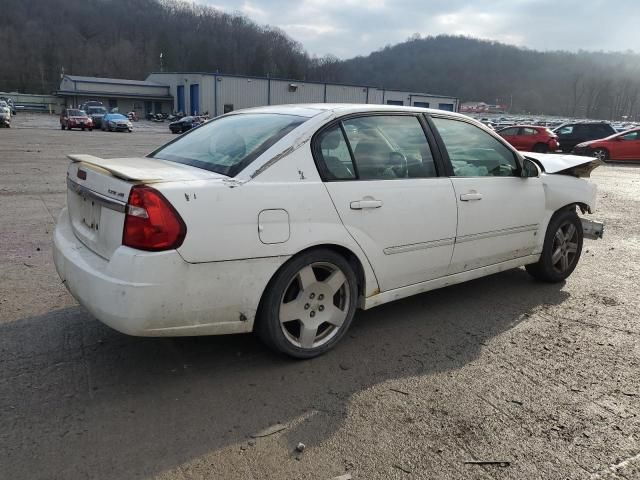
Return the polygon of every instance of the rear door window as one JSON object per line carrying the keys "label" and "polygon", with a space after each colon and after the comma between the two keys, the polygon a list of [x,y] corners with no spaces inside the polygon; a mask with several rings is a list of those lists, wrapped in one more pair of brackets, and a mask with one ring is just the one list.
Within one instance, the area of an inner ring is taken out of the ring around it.
{"label": "rear door window", "polygon": [[513,128],[508,128],[500,131],[499,133],[504,136],[517,136],[519,133],[519,128],[515,127],[511,127]]}

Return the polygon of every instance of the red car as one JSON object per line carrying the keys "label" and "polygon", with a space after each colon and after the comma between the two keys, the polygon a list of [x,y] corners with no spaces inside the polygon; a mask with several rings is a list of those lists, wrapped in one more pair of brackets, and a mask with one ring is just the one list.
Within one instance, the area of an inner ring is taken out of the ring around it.
{"label": "red car", "polygon": [[640,161],[640,128],[638,128],[612,135],[606,138],[584,142],[577,145],[572,151],[575,155],[594,156],[602,160],[633,160]]}
{"label": "red car", "polygon": [[557,135],[547,128],[539,126],[520,125],[509,127],[496,131],[500,135],[519,151],[530,151],[542,153],[555,152],[559,147],[558,139]]}
{"label": "red car", "polygon": [[60,125],[62,130],[76,128],[83,130],[88,129],[90,132],[93,128],[93,121],[83,110],[67,108],[62,111],[60,115]]}

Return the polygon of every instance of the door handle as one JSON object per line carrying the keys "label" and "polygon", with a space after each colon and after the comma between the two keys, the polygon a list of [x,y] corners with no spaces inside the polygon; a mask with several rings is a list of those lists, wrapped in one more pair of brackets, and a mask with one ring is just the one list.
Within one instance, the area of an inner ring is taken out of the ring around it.
{"label": "door handle", "polygon": [[354,210],[371,209],[380,208],[383,204],[382,200],[368,199],[365,199],[357,201],[352,201],[350,204],[350,208]]}
{"label": "door handle", "polygon": [[482,194],[481,194],[474,191],[468,193],[460,195],[460,200],[463,201],[475,201],[480,200],[483,198]]}

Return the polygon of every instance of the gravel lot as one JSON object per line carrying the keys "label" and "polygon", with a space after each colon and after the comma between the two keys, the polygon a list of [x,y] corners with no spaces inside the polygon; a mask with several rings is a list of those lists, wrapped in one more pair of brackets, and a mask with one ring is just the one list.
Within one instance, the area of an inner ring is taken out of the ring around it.
{"label": "gravel lot", "polygon": [[[592,180],[599,185],[599,212],[593,217],[607,222],[604,241],[586,241],[581,264],[564,285],[536,284],[521,268],[358,313],[351,332],[332,353],[307,362],[292,361],[267,351],[252,335],[171,339],[129,338],[105,327],[79,306],[60,283],[51,259],[51,236],[57,215],[65,202],[66,153],[88,153],[106,157],[142,155],[171,138],[166,124],[136,123],[134,133],[60,131],[55,117],[18,114],[11,129],[0,130],[0,357],[0,477],[10,479],[327,479],[348,473],[355,479],[640,479],[640,167],[609,165],[595,170]],[[505,462],[501,464],[467,464],[471,460]],[[299,441],[307,446],[303,453],[294,452]]]}

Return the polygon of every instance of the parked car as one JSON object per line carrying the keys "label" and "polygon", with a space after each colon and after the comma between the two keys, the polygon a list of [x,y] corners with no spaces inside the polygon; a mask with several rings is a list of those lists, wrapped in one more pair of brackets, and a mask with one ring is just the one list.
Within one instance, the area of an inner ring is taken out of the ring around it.
{"label": "parked car", "polygon": [[80,107],[80,109],[87,111],[88,107],[104,107],[104,106],[103,102],[94,100],[92,101],[88,101],[83,103]]}
{"label": "parked car", "polygon": [[8,97],[0,97],[0,101],[4,101],[6,103],[10,110],[11,115],[14,116],[18,113],[17,112],[13,99],[12,99]]}
{"label": "parked car", "polygon": [[132,122],[125,115],[118,113],[107,113],[102,119],[101,129],[104,131],[124,131],[133,132],[133,127]]}
{"label": "parked car", "polygon": [[4,100],[0,100],[0,127],[5,127],[10,128],[11,124],[11,108]]}
{"label": "parked car", "polygon": [[82,130],[88,129],[89,131],[93,130],[93,121],[84,111],[77,109],[66,108],[61,111],[59,122],[62,130],[71,130],[74,128],[78,128]]}
{"label": "parked car", "polygon": [[555,152],[559,147],[557,139],[557,135],[546,127],[527,125],[520,125],[499,130],[496,132],[500,135],[519,151],[529,151],[542,153]]}
{"label": "parked car", "polygon": [[616,161],[621,160],[640,160],[640,128],[630,130],[607,137],[607,138],[580,143],[574,148],[572,154],[581,155],[594,156],[603,161],[612,160]]}
{"label": "parked car", "polygon": [[102,123],[103,118],[108,112],[104,106],[86,106],[86,112],[92,120],[94,128],[102,128]]}
{"label": "parked car", "polygon": [[367,309],[415,294],[522,266],[537,279],[557,283],[567,278],[577,266],[584,239],[602,236],[602,224],[580,218],[575,210],[593,213],[597,187],[582,178],[600,163],[593,158],[532,153],[525,157],[499,136],[469,118],[456,113],[410,107],[320,104],[254,108],[222,116],[182,135],[143,158],[105,159],[89,155],[69,155],[67,205],[62,211],[54,234],[54,263],[65,286],[97,319],[126,334],[145,336],[213,335],[255,331],[270,347],[294,357],[310,358],[330,350],[346,332],[357,308]]}
{"label": "parked car", "polygon": [[196,116],[188,116],[178,120],[170,123],[169,127],[172,133],[176,134],[185,132],[195,127],[204,123],[203,118]]}
{"label": "parked car", "polygon": [[566,153],[571,152],[576,145],[591,140],[605,138],[616,133],[611,124],[607,122],[579,122],[575,123],[564,123],[552,131],[557,135],[561,150]]}

